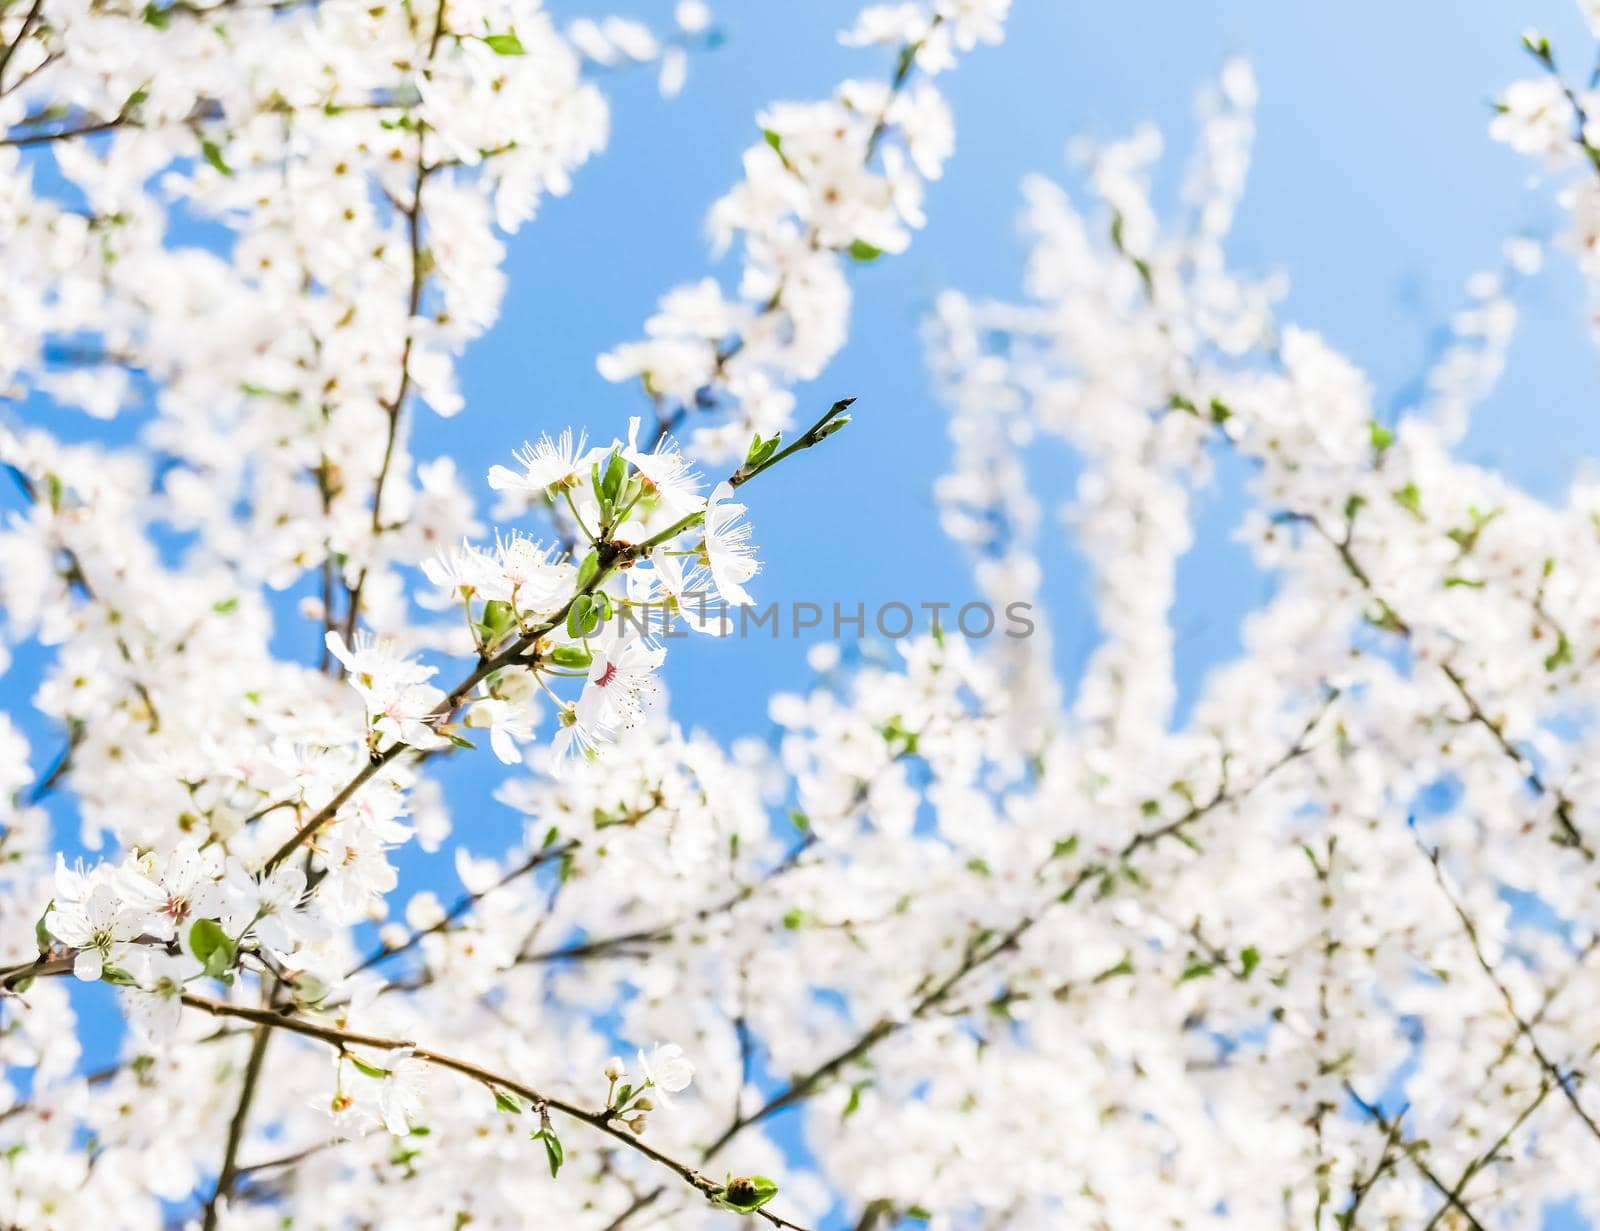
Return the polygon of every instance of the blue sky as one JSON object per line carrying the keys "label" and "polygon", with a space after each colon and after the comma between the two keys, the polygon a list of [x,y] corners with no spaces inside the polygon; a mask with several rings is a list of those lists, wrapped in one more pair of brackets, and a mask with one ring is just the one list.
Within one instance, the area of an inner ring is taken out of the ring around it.
{"label": "blue sky", "polygon": [[[1557,218],[1548,187],[1529,187],[1530,164],[1486,138],[1490,98],[1531,66],[1517,40],[1524,23],[1537,21],[1573,63],[1589,63],[1592,44],[1571,3],[1507,6],[1482,1],[1314,6],[1261,3],[1092,5],[1061,0],[1017,0],[1004,46],[977,50],[941,81],[957,114],[958,151],[927,200],[930,224],[906,254],[858,268],[851,342],[823,376],[799,391],[802,409],[857,395],[857,421],[846,435],[750,489],[766,570],[757,585],[762,600],[959,600],[971,592],[965,568],[932,522],[931,483],[947,462],[944,412],[930,394],[917,327],[939,289],[1015,297],[1024,253],[1015,228],[1019,181],[1028,171],[1065,175],[1064,147],[1075,133],[1113,138],[1148,120],[1163,128],[1174,167],[1189,149],[1192,93],[1232,54],[1251,57],[1261,83],[1256,160],[1229,254],[1236,268],[1290,276],[1284,318],[1322,332],[1372,376],[1379,407],[1388,407],[1420,374],[1437,328],[1460,301],[1467,276],[1497,264],[1500,241],[1511,232],[1549,233]],[[886,75],[887,54],[839,47],[833,37],[857,6],[837,0],[720,5],[721,47],[696,55],[686,94],[669,104],[655,98],[649,72],[613,74],[611,147],[512,244],[504,317],[464,360],[465,420],[420,422],[417,448],[450,448],[469,472],[483,470],[527,435],[572,421],[609,436],[646,409],[636,387],[607,385],[594,370],[595,353],[637,335],[663,289],[709,271],[732,277],[733,260],[712,264],[702,235],[705,209],[734,180],[758,110],[771,99],[819,97],[842,77]],[[1592,387],[1597,365],[1585,334],[1582,285],[1560,254],[1523,294],[1524,326],[1505,382],[1464,447],[1538,493],[1559,493],[1600,431],[1582,389]],[[764,731],[767,695],[805,682],[804,641],[698,643],[675,648],[668,674],[678,718],[725,736]],[[1208,503],[1199,545],[1183,567],[1179,625],[1184,692],[1190,694],[1206,666],[1232,651],[1237,613],[1261,596],[1263,584],[1227,539],[1232,502],[1220,495]],[[1093,644],[1081,573],[1068,565],[1050,591],[1068,675]],[[664,3],[635,6],[660,23]]]}
{"label": "blue sky", "polygon": [[[918,326],[941,289],[1016,298],[1024,253],[1015,224],[1024,174],[1066,175],[1065,146],[1078,133],[1111,140],[1149,120],[1166,134],[1169,171],[1179,173],[1193,136],[1192,97],[1232,54],[1251,58],[1261,85],[1253,174],[1228,250],[1236,270],[1289,275],[1283,319],[1320,331],[1372,377],[1380,410],[1401,405],[1471,273],[1494,265],[1509,233],[1547,234],[1560,223],[1550,186],[1530,184],[1532,165],[1486,137],[1492,96],[1534,66],[1518,44],[1523,25],[1537,21],[1570,66],[1592,63],[1593,44],[1568,0],[1505,6],[1486,0],[1418,0],[1319,6],[1254,3],[1092,5],[1072,0],[1016,0],[1004,46],[978,48],[940,81],[957,117],[957,152],[927,196],[928,223],[907,253],[853,269],[856,300],[849,343],[820,379],[798,389],[802,417],[845,395],[859,398],[851,429],[749,489],[765,570],[753,587],[763,602],[961,601],[973,593],[965,562],[937,529],[930,491],[948,461],[945,411],[932,396]],[[648,69],[604,73],[613,113],[610,145],[509,244],[509,289],[499,322],[461,360],[466,411],[451,421],[418,410],[412,448],[421,457],[450,452],[490,505],[484,473],[525,439],[572,423],[606,439],[649,410],[636,385],[611,385],[596,373],[595,355],[639,334],[662,291],[710,272],[734,280],[735,258],[712,262],[703,233],[705,210],[739,176],[741,151],[758,135],[754,115],[773,99],[822,97],[843,77],[887,77],[891,54],[837,45],[858,0],[726,0],[716,9],[721,45],[695,54],[685,94],[663,102]],[[1477,417],[1464,451],[1540,494],[1557,495],[1600,440],[1600,419],[1580,392],[1595,387],[1596,353],[1586,335],[1583,288],[1568,256],[1558,252],[1520,295],[1524,320],[1505,381]],[[804,639],[694,640],[676,642],[666,671],[676,717],[725,738],[767,731],[767,697],[807,682]],[[1208,667],[1234,651],[1237,619],[1266,589],[1229,536],[1237,503],[1224,486],[1202,504],[1197,546],[1182,563],[1177,621],[1181,693],[1191,697]],[[1083,572],[1065,549],[1047,592],[1068,683],[1096,638]],[[453,788],[481,802],[501,773],[488,757],[464,758],[449,770]],[[63,435],[126,438],[128,427],[44,409]],[[619,0],[659,29],[671,19],[668,0]],[[24,654],[6,692],[26,696],[39,661]],[[553,0],[563,19],[591,10],[586,0]],[[1052,508],[1068,495],[1070,475],[1040,494]],[[492,850],[505,830],[498,824],[467,840]],[[28,724],[41,756],[53,735]]]}

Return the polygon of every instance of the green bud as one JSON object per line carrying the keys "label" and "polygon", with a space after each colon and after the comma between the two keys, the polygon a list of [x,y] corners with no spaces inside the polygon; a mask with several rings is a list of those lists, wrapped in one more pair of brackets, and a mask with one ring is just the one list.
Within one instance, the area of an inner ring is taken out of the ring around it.
{"label": "green bud", "polygon": [[573,668],[584,668],[589,666],[592,661],[592,654],[584,645],[557,645],[546,654],[549,661],[559,666]]}
{"label": "green bud", "polygon": [[758,433],[753,439],[746,456],[744,465],[748,468],[755,468],[761,466],[771,458],[780,446],[783,434],[779,433],[765,440]]}
{"label": "green bud", "polygon": [[732,1209],[745,1214],[754,1212],[772,1200],[779,1193],[778,1185],[768,1177],[756,1176],[731,1178],[716,1196],[721,1203]]}
{"label": "green bud", "polygon": [[516,615],[510,604],[501,600],[491,600],[485,604],[480,625],[490,641],[494,640],[514,626],[516,622]]}
{"label": "green bud", "polygon": [[44,911],[36,922],[35,929],[36,943],[41,954],[49,953],[53,949],[54,939],[47,925],[47,919],[54,904],[53,899],[47,905]]}

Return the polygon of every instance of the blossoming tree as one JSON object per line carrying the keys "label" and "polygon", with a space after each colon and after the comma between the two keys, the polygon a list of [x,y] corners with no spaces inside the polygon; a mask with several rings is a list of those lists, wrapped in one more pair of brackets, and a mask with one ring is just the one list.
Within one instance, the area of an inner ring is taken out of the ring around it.
{"label": "blossoming tree", "polygon": [[[492,539],[451,459],[413,455],[413,418],[462,411],[453,363],[498,313],[503,242],[605,142],[606,105],[591,68],[649,63],[672,94],[713,19],[692,0],[660,31],[612,17],[558,28],[534,0],[13,2],[0,10],[4,377],[11,398],[139,419],[130,444],[72,443],[33,421],[0,434],[17,508],[0,534],[8,638],[50,651],[35,706],[60,740],[37,750],[1,719],[0,1224],[22,1228],[514,1227],[777,1226],[1535,1227],[1556,1199],[1599,1216],[1594,952],[1600,800],[1589,764],[1600,640],[1600,488],[1542,502],[1452,452],[1505,356],[1517,284],[1544,256],[1525,238],[1476,281],[1421,405],[1380,422],[1361,373],[1312,333],[1277,321],[1278,283],[1231,274],[1222,252],[1248,165],[1255,83],[1237,62],[1207,92],[1180,224],[1162,224],[1148,192],[1159,143],[1147,133],[1088,154],[1079,201],[1042,178],[1024,186],[1031,258],[1020,304],[941,296],[926,329],[931,369],[950,410],[956,464],[937,489],[943,523],[992,604],[1032,603],[1034,636],[971,644],[938,628],[848,669],[824,650],[811,691],[772,699],[776,749],[691,734],[650,697],[666,648],[651,613],[713,637],[762,590],[754,532],[765,474],[849,445],[849,398],[802,414],[791,391],[840,350],[849,324],[848,263],[904,249],[954,139],[937,76],[1001,34],[1006,0],[936,0],[866,8],[844,41],[885,51],[886,76],[767,109],[710,229],[742,271],[668,291],[640,339],[600,357],[603,376],[637,386],[641,413],[600,441],[560,426],[505,446]],[[1190,500],[1226,453],[1249,469],[1242,530],[1274,591],[1181,723],[1174,718],[1173,577],[1192,536]],[[1580,262],[1593,254],[1599,104],[1530,33],[1539,78],[1508,88],[1491,132],[1567,174]],[[1079,680],[1054,669],[1038,533],[1054,442],[1079,459],[1066,515],[1091,568],[1101,641]],[[453,853],[458,896],[399,892],[395,847],[447,858],[452,810],[432,771],[449,756],[508,766],[497,795],[526,821],[501,859]],[[67,862],[42,805],[67,794],[95,860]],[[79,1034],[125,1019],[117,1061],[85,1072]]]}

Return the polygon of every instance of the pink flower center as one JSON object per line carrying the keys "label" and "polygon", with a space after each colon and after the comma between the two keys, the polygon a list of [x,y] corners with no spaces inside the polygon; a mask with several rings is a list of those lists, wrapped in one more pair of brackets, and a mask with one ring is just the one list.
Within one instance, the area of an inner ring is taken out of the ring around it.
{"label": "pink flower center", "polygon": [[616,664],[612,662],[608,662],[604,670],[595,682],[597,687],[605,687],[611,684],[616,678],[619,672]]}

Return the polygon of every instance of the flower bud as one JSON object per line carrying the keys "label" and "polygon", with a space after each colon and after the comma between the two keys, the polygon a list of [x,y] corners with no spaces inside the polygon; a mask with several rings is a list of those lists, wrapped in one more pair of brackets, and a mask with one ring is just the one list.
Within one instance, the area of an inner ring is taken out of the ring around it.
{"label": "flower bud", "polygon": [[300,1005],[315,1005],[325,998],[331,989],[327,980],[310,972],[300,972],[292,981],[292,992],[294,1000]]}
{"label": "flower bud", "polygon": [[226,805],[219,804],[210,811],[209,818],[209,827],[213,837],[224,841],[233,836],[242,828],[245,818],[243,813]]}
{"label": "flower bud", "polygon": [[532,698],[537,689],[537,684],[532,674],[525,670],[506,671],[498,677],[494,686],[495,693],[502,698],[516,705],[522,705]]}

